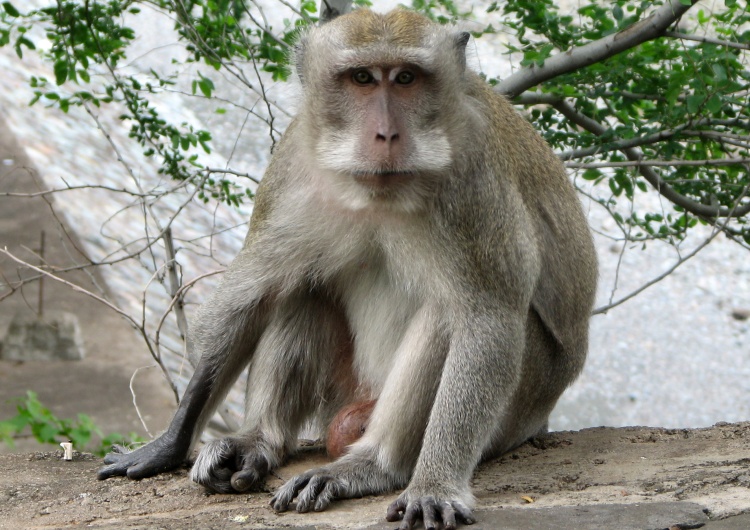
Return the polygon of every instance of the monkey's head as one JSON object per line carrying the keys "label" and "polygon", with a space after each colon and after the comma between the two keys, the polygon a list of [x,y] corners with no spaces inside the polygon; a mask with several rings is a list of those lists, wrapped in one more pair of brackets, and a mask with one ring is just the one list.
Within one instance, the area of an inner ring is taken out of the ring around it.
{"label": "monkey's head", "polygon": [[356,199],[399,199],[407,209],[414,209],[443,173],[451,167],[456,147],[453,137],[459,135],[466,116],[461,116],[462,87],[466,69],[465,48],[470,34],[436,24],[423,16],[404,10],[396,10],[384,15],[367,10],[357,10],[311,30],[301,37],[295,57],[304,97],[300,121],[310,142],[311,154],[319,168],[332,174],[342,190]]}

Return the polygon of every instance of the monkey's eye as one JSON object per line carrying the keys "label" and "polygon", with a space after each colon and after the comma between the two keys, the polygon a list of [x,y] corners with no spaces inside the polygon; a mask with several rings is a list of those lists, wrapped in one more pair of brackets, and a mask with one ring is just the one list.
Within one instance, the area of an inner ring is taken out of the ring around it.
{"label": "monkey's eye", "polygon": [[406,70],[400,72],[396,75],[395,82],[401,85],[407,85],[413,82],[415,78],[415,74],[413,72]]}
{"label": "monkey's eye", "polygon": [[364,69],[360,69],[353,72],[352,76],[352,80],[356,83],[360,85],[366,85],[370,84],[374,81],[374,77],[370,73],[370,72]]}

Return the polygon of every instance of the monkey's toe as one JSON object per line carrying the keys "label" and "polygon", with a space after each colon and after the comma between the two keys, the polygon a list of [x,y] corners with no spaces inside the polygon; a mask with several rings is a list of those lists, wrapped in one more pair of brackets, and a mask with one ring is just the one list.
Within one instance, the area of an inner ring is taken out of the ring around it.
{"label": "monkey's toe", "polygon": [[421,518],[426,530],[455,530],[459,521],[464,524],[470,525],[476,522],[472,512],[467,506],[460,501],[441,501],[430,495],[420,497],[412,501],[408,501],[408,497],[405,492],[389,506],[386,517],[389,522],[402,521],[397,530],[409,530],[415,527]]}

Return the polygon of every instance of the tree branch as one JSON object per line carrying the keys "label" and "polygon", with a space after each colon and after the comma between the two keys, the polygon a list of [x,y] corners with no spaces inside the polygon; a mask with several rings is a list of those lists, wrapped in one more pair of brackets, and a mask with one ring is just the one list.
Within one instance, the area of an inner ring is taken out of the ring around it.
{"label": "tree branch", "polygon": [[709,37],[693,35],[677,32],[668,31],[663,34],[664,36],[683,40],[688,40],[734,48],[745,50],[750,50],[750,44],[728,41]]}
{"label": "tree branch", "polygon": [[565,166],[569,168],[580,169],[588,169],[611,168],[652,166],[653,167],[666,167],[687,166],[694,167],[739,165],[750,164],[750,158],[728,158],[724,159],[690,160],[655,160],[643,159],[628,161],[589,162],[566,162]]}
{"label": "tree branch", "polygon": [[[695,201],[677,192],[650,167],[643,164],[643,153],[637,148],[622,148],[622,152],[631,162],[635,162],[641,175],[663,196],[672,203],[683,208],[689,212],[709,220],[721,217],[740,217],[747,214],[750,209],[750,205],[744,205],[738,208],[730,208],[718,206],[705,205]],[[565,117],[582,128],[598,136],[606,134],[609,130],[598,122],[580,113],[569,103],[561,98],[550,97],[548,102]],[[620,140],[613,137],[613,141]]]}
{"label": "tree branch", "polygon": [[653,11],[648,17],[617,33],[548,58],[541,67],[533,65],[525,68],[499,82],[494,89],[510,97],[515,97],[532,87],[559,76],[591,65],[664,35],[665,30],[676,21],[698,1],[692,0],[691,5],[683,5],[680,0],[668,0],[665,4]]}

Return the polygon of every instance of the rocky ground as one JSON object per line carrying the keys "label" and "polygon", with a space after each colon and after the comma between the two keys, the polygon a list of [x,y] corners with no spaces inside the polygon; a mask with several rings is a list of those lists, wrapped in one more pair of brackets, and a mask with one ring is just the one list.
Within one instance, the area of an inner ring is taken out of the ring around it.
{"label": "rocky ground", "polygon": [[[478,501],[476,529],[592,529],[615,528],[624,530],[708,528],[712,530],[750,528],[750,423],[736,423],[695,430],[671,430],[648,428],[600,428],[550,434],[498,459],[480,465],[471,484]],[[322,452],[309,450],[269,478],[265,492],[239,495],[208,495],[188,479],[186,469],[137,482],[120,479],[97,481],[94,474],[102,461],[88,454],[76,454],[72,462],[63,461],[61,451],[1,455],[0,465],[0,529],[72,527],[146,529],[210,528],[215,529],[252,528],[338,529],[395,527],[384,520],[386,506],[396,497],[395,493],[337,502],[326,512],[310,514],[275,514],[268,505],[272,491],[293,474],[325,461]]]}

